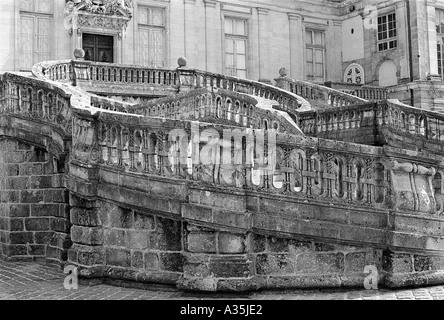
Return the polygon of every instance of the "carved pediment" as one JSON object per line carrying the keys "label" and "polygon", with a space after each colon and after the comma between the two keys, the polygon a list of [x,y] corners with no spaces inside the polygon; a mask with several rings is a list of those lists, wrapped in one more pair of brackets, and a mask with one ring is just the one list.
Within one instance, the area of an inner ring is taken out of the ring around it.
{"label": "carved pediment", "polygon": [[130,18],[132,17],[132,0],[76,0],[72,1],[68,1],[66,4],[66,13],[69,14],[75,11],[80,12],[84,12],[101,15],[115,15],[122,16]]}
{"label": "carved pediment", "polygon": [[109,29],[118,31],[120,34],[127,26],[132,17],[132,0],[75,0],[66,2],[65,13],[71,19],[72,29],[77,29],[79,32],[83,27],[94,28]]}

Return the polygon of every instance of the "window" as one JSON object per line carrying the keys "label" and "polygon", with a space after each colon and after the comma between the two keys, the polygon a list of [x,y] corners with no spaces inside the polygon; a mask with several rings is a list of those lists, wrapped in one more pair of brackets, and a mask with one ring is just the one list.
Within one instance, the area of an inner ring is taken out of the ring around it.
{"label": "window", "polygon": [[387,15],[381,16],[378,17],[378,51],[383,51],[397,48],[397,38],[396,21],[396,17],[395,12]]}
{"label": "window", "polygon": [[19,69],[28,71],[31,70],[32,66],[39,62],[51,60],[52,56],[53,20],[53,15],[52,0],[23,0],[20,5],[19,18],[20,20],[19,25],[20,33],[19,48],[20,64]]}
{"label": "window", "polygon": [[437,44],[438,66],[438,70],[439,74],[443,80],[444,82],[444,10],[436,10],[436,17],[437,39]]}
{"label": "window", "polygon": [[325,31],[310,30],[306,30],[306,71],[307,79],[311,81],[320,82],[324,82],[325,78]]}
{"label": "window", "polygon": [[247,42],[248,38],[247,33],[247,21],[233,18],[226,18],[225,23],[225,58],[226,74],[242,78],[247,78]]}
{"label": "window", "polygon": [[152,67],[165,67],[166,55],[166,44],[165,33],[166,35],[165,26],[165,10],[162,8],[141,7],[138,8],[139,25],[138,23],[139,39],[139,63],[142,65]]}
{"label": "window", "polygon": [[364,83],[364,71],[361,65],[354,63],[349,66],[346,70],[344,79],[346,83],[359,84],[363,85]]}

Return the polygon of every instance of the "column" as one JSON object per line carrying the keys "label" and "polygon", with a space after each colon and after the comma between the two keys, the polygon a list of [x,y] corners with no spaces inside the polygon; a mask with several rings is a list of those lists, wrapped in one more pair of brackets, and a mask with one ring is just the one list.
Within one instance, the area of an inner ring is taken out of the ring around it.
{"label": "column", "polygon": [[300,15],[292,13],[288,13],[289,22],[290,30],[290,75],[293,79],[297,79],[301,80],[304,79],[304,45],[302,27],[302,18]]}

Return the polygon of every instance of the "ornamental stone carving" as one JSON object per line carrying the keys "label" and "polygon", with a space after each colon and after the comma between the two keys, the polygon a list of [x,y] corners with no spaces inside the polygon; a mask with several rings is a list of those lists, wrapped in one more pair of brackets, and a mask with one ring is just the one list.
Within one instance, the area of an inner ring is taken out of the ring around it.
{"label": "ornamental stone carving", "polygon": [[132,0],[75,0],[66,2],[65,10],[71,35],[74,29],[80,32],[83,28],[94,29],[105,29],[117,31],[120,35],[127,27],[128,23],[132,17]]}

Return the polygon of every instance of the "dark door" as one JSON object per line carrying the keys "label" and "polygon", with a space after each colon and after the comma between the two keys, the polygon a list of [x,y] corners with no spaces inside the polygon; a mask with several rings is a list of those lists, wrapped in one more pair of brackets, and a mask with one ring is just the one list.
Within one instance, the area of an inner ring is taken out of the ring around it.
{"label": "dark door", "polygon": [[83,34],[83,48],[85,51],[85,60],[92,61],[110,63],[114,62],[113,52],[114,54],[114,38],[111,36],[107,36],[91,34]]}

